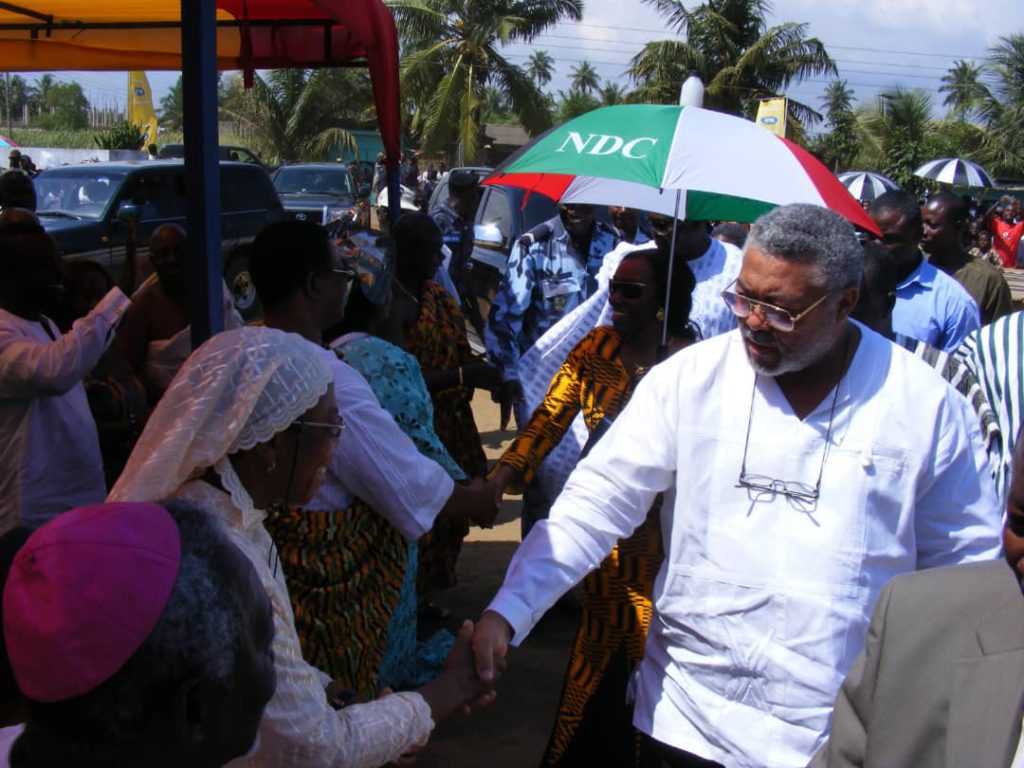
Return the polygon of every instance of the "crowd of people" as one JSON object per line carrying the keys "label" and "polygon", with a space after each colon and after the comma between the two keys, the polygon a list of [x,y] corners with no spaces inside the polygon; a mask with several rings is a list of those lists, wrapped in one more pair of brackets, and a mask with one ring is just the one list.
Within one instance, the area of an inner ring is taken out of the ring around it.
{"label": "crowd of people", "polygon": [[[118,280],[94,263],[65,264],[36,216],[30,176],[0,180],[0,556],[3,628],[0,661],[0,766],[380,766],[410,760],[441,719],[491,704],[538,621],[571,587],[583,583],[579,625],[543,765],[642,768],[689,766],[1007,765],[1023,758],[1024,440],[1015,446],[1024,408],[1024,312],[1014,312],[1006,279],[971,232],[976,222],[963,198],[942,191],[922,202],[901,191],[880,196],[869,209],[878,231],[858,230],[829,209],[799,204],[778,207],[752,223],[679,221],[651,212],[568,204],[517,242],[488,316],[466,316],[476,176],[450,173],[451,202],[433,215],[406,212],[385,236],[351,225],[287,221],[268,225],[252,242],[249,265],[264,317],[245,326],[224,289],[224,330],[193,350],[183,274],[189,233],[174,223],[157,228],[140,265],[132,243]],[[505,494],[523,492],[522,537],[501,588],[476,622],[424,637],[422,619],[441,615],[468,528],[492,526]],[[476,389],[490,391],[518,432],[495,465],[488,467],[470,401]],[[984,221],[1009,249],[1019,210],[1002,200]],[[466,323],[481,326],[486,356],[472,353]]]}

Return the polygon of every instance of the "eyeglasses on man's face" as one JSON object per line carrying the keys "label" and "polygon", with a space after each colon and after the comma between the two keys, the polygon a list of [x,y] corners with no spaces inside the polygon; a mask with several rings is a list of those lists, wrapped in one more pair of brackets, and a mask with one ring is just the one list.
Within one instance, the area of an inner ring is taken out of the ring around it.
{"label": "eyeglasses on man's face", "polygon": [[330,271],[334,274],[338,275],[348,282],[351,282],[356,276],[356,272],[353,270],[346,267],[332,267]]}
{"label": "eyeglasses on man's face", "polygon": [[333,440],[339,439],[345,428],[345,423],[341,419],[337,422],[324,422],[299,418],[291,423],[300,429],[304,428],[323,429],[328,431],[329,437]]}
{"label": "eyeglasses on man's face", "polygon": [[726,290],[722,291],[721,295],[725,303],[738,318],[745,319],[755,312],[767,324],[774,329],[781,332],[791,332],[797,323],[824,302],[832,294],[826,293],[805,309],[796,314],[788,310],[769,303],[748,297],[731,290],[738,283],[735,279]]}

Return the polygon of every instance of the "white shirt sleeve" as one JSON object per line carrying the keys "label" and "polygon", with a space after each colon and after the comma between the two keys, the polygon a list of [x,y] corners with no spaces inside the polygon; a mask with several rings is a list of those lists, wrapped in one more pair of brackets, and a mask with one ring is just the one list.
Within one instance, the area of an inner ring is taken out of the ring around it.
{"label": "white shirt sleeve", "polygon": [[61,395],[68,391],[94,367],[113,340],[117,324],[131,301],[117,288],[113,288],[88,315],[75,321],[71,330],[54,341],[41,342],[26,338],[19,329],[0,326],[0,398],[27,398],[48,395]]}
{"label": "white shirt sleeve", "polygon": [[348,492],[365,502],[390,522],[410,541],[418,539],[431,529],[435,519],[453,492],[454,481],[439,464],[423,456],[395,422],[391,415],[381,407],[368,384],[356,370],[338,360],[335,370],[335,390],[339,413],[347,426],[329,463],[331,479],[341,483]]}
{"label": "white shirt sleeve", "polygon": [[677,401],[673,395],[678,376],[677,367],[652,370],[637,388],[631,400],[605,436],[576,468],[551,510],[549,519],[537,523],[513,556],[504,583],[489,607],[507,619],[514,630],[513,645],[518,645],[555,601],[604,559],[619,539],[628,536],[644,521],[658,493],[668,490],[675,482]]}
{"label": "white shirt sleeve", "polygon": [[996,493],[977,419],[966,399],[951,394],[946,400],[938,430],[932,473],[923,483],[923,490],[915,504],[915,537],[917,544],[917,568],[926,568],[999,558],[1001,551],[1002,512]]}
{"label": "white shirt sleeve", "polygon": [[273,644],[276,690],[261,719],[259,749],[251,756],[229,764],[236,768],[377,768],[426,743],[434,726],[429,706],[418,693],[393,694],[371,702],[334,710],[327,702],[322,673],[304,661],[290,612],[274,603],[275,636]]}

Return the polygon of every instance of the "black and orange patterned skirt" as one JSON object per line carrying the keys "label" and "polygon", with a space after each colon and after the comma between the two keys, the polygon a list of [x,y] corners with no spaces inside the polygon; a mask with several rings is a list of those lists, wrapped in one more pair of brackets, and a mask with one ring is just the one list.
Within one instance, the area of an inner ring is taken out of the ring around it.
{"label": "black and orange patterned skirt", "polygon": [[645,641],[651,618],[653,585],[663,559],[660,519],[660,503],[656,502],[647,519],[629,538],[621,541],[599,567],[584,579],[581,618],[562,692],[555,725],[542,763],[544,767],[581,768],[599,765],[634,766],[638,758],[640,742],[638,734],[632,726],[632,706],[626,704],[627,685],[632,672],[643,658]]}
{"label": "black and orange patterned skirt", "polygon": [[359,499],[342,511],[326,512],[295,508],[270,510],[265,525],[275,542],[284,572],[305,660],[363,696],[376,698],[380,667],[386,645],[388,624],[399,598],[407,557],[407,543],[395,527]]}

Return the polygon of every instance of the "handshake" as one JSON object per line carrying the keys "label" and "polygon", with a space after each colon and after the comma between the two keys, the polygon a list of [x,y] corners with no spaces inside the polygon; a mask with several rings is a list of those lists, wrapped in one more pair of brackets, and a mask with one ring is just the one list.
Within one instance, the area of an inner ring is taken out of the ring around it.
{"label": "handshake", "polygon": [[506,487],[511,484],[515,487],[517,483],[517,472],[505,464],[498,464],[488,478],[474,478],[468,483],[464,485],[457,484],[448,502],[443,509],[443,513],[465,516],[472,524],[484,528],[491,528],[499,510]]}
{"label": "handshake", "polygon": [[457,712],[466,714],[489,705],[496,699],[495,684],[507,667],[507,651],[512,632],[511,627],[500,615],[491,611],[486,611],[477,623],[465,621],[458,633],[442,674],[418,690],[430,707],[433,719],[437,722]]}

